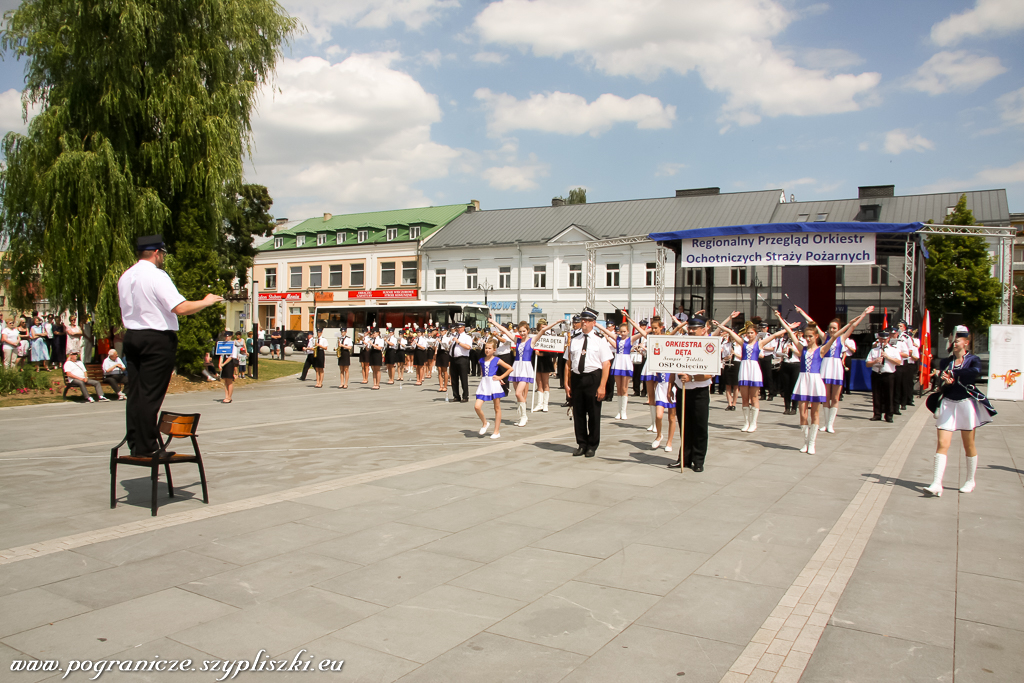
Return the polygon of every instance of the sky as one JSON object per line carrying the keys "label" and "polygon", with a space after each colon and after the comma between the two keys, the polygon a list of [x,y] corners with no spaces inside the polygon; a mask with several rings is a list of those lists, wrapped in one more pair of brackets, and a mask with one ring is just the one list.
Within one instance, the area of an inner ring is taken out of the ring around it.
{"label": "sky", "polygon": [[[272,83],[263,89],[253,121],[253,155],[246,165],[246,180],[268,186],[275,216],[296,219],[319,215],[480,201],[483,209],[547,205],[576,186],[587,189],[588,202],[671,196],[677,189],[716,186],[727,192],[781,188],[799,201],[855,197],[859,185],[894,184],[897,194],[1006,188],[1011,212],[1024,212],[1024,8],[1022,0],[865,0],[827,3],[793,0],[281,0],[282,7],[304,26],[284,49]],[[0,132],[24,129],[20,99],[24,67],[8,54],[0,66]],[[15,6],[15,0],[0,0],[0,10]]]}

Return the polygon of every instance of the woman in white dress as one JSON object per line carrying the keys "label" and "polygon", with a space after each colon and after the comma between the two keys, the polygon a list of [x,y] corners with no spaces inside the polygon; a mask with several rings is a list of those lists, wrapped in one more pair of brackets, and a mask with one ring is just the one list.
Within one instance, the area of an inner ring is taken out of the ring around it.
{"label": "woman in white dress", "polygon": [[[495,439],[500,438],[501,400],[505,394],[501,384],[512,370],[511,366],[496,356],[497,340],[493,338],[486,341],[483,348],[483,356],[479,361],[481,372],[481,379],[476,392],[475,411],[483,424],[478,433],[482,436],[485,435],[490,424],[485,417],[483,410],[484,403],[489,401],[493,403],[495,413],[494,420],[494,428],[491,438]],[[502,370],[506,371],[502,374],[498,374]]]}
{"label": "woman in white dress", "polygon": [[641,336],[639,332],[633,335],[629,334],[630,324],[623,323],[618,326],[618,334],[614,335],[604,328],[597,328],[602,332],[614,349],[615,354],[611,365],[610,374],[615,377],[616,391],[616,397],[619,403],[619,409],[613,419],[628,419],[627,415],[629,386],[633,373],[633,364],[632,360],[633,346]]}
{"label": "woman in white dress", "polygon": [[[767,344],[785,334],[785,330],[780,330],[759,340],[757,338],[757,328],[753,322],[747,321],[739,335],[719,322],[718,329],[726,332],[734,345],[734,357],[740,361],[738,382],[745,422],[742,432],[756,432],[759,410],[759,392],[764,383],[759,362],[762,351]],[[730,318],[735,317],[739,312],[734,312]]]}
{"label": "woman in white dress", "polygon": [[[561,322],[557,321],[542,328],[535,334],[531,336],[529,325],[526,321],[521,321],[517,327],[518,341],[515,345],[514,360],[510,380],[515,383],[515,396],[517,403],[517,410],[519,418],[515,426],[526,426],[528,419],[526,407],[529,391],[535,381],[534,352],[533,345],[541,335]],[[488,320],[489,324],[501,332],[505,339],[515,339],[513,332],[500,325],[493,317]]]}

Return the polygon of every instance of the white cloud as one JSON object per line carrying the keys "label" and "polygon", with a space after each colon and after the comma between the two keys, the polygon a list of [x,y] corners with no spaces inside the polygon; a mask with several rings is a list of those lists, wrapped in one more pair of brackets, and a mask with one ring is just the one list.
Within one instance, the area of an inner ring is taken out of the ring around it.
{"label": "white cloud", "polygon": [[418,181],[446,176],[461,152],[431,140],[431,126],[442,118],[438,100],[409,75],[390,67],[400,57],[395,53],[355,54],[334,65],[319,57],[280,60],[274,85],[264,89],[254,124],[254,169],[249,170],[248,180],[266,185],[272,196],[289,197],[292,204],[274,207],[277,214],[299,217],[323,213],[429,205],[430,199],[414,187]]}
{"label": "white cloud", "polygon": [[858,150],[861,151],[865,151],[869,150],[871,144],[865,141],[858,144]]}
{"label": "white cloud", "polygon": [[934,149],[934,143],[920,135],[910,136],[910,131],[903,129],[895,129],[886,133],[883,148],[886,153],[894,155],[898,155],[906,151],[912,151],[921,152]]}
{"label": "white cloud", "polygon": [[663,162],[658,165],[655,175],[657,177],[669,177],[674,176],[681,170],[687,166],[685,164],[672,162]]}
{"label": "white cloud", "polygon": [[503,191],[508,190],[524,191],[538,188],[537,178],[548,176],[548,166],[544,164],[528,164],[519,166],[510,165],[498,167],[489,167],[480,174],[489,183],[492,188]]}
{"label": "white cloud", "polygon": [[284,8],[302,21],[309,33],[318,43],[330,39],[332,25],[351,25],[362,28],[386,28],[395,23],[404,23],[408,29],[417,30],[437,19],[443,10],[460,6],[458,0],[281,0]]}
{"label": "white cloud", "polygon": [[[21,96],[21,92],[14,89],[10,89],[0,94],[0,138],[8,132],[12,131],[23,134],[27,133],[27,124],[23,118],[23,112]],[[31,106],[28,112],[29,121],[39,110],[39,106]]]}
{"label": "white cloud", "polygon": [[985,57],[960,50],[961,51],[943,51],[935,54],[918,69],[908,82],[909,88],[933,95],[937,95],[953,90],[970,91],[1007,70],[997,57]]}
{"label": "white cloud", "polygon": [[1011,125],[1024,126],[1024,87],[1015,91],[1010,92],[998,98],[996,101],[1001,110],[1001,117],[1004,122]]}
{"label": "white cloud", "polygon": [[956,44],[965,38],[989,34],[1006,34],[1024,28],[1024,4],[1018,0],[977,0],[974,7],[961,13],[951,15],[942,21],[933,25],[931,32],[932,41],[941,46],[950,46]]}
{"label": "white cloud", "polygon": [[923,193],[932,193],[978,189],[1004,188],[1010,186],[1024,186],[1024,160],[1008,166],[992,168],[986,168],[976,173],[970,179],[944,179],[917,189]]}
{"label": "white cloud", "polygon": [[603,94],[589,104],[580,95],[558,92],[531,95],[530,99],[520,100],[506,93],[494,93],[486,88],[480,88],[474,94],[488,112],[488,130],[493,135],[500,135],[513,130],[533,130],[570,135],[590,134],[595,137],[608,130],[616,123],[633,122],[640,129],[661,129],[671,127],[677,109],[671,105],[663,105],[659,99],[646,95],[636,95],[628,100],[612,94]]}
{"label": "white cloud", "polygon": [[477,17],[474,25],[485,42],[530,48],[535,55],[558,58],[567,54],[608,74],[654,79],[666,70],[684,74],[696,70],[708,88],[726,95],[721,120],[742,125],[756,124],[762,116],[796,115],[801,116],[846,112],[860,109],[881,78],[877,73],[830,75],[826,69],[803,69],[771,43],[795,18],[776,0],[722,0],[714,3],[698,0],[501,0],[488,6]]}
{"label": "white cloud", "polygon": [[419,58],[420,62],[436,68],[440,66],[443,59],[443,55],[439,49],[434,49],[434,50],[421,53]]}
{"label": "white cloud", "polygon": [[477,53],[473,56],[473,60],[480,63],[501,64],[507,59],[507,55],[493,52],[482,51]]}

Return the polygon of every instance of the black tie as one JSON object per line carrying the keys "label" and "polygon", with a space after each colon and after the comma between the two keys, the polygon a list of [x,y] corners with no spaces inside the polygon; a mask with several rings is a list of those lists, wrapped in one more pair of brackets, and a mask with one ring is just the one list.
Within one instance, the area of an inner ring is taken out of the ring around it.
{"label": "black tie", "polygon": [[584,340],[580,357],[578,365],[578,373],[582,375],[584,372],[589,335],[584,335]]}

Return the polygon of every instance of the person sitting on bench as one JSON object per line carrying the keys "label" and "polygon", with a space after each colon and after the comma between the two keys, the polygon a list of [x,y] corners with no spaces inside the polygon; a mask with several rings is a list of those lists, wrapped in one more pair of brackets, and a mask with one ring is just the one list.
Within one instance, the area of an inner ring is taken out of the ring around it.
{"label": "person sitting on bench", "polygon": [[87,384],[93,386],[99,401],[109,401],[103,394],[102,386],[98,381],[89,379],[85,365],[79,359],[79,354],[75,352],[68,353],[68,359],[64,364],[63,369],[67,379],[67,383],[80,389],[85,400],[90,403],[95,402],[88,394]]}
{"label": "person sitting on bench", "polygon": [[123,361],[119,358],[116,350],[112,349],[108,353],[108,357],[103,361],[102,366],[104,378],[104,382],[110,386],[121,400],[125,400],[126,397],[123,391],[123,386],[127,384],[127,369]]}

